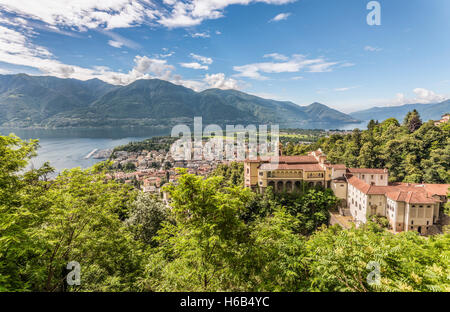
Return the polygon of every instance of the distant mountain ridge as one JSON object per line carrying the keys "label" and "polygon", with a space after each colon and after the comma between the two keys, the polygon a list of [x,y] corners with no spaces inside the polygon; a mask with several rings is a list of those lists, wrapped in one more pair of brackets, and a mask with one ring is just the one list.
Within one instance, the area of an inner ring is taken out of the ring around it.
{"label": "distant mountain ridge", "polygon": [[399,106],[379,107],[375,107],[365,110],[350,113],[350,116],[363,121],[367,121],[371,119],[375,119],[380,121],[384,120],[388,118],[395,118],[401,122],[408,112],[416,109],[419,113],[423,121],[434,120],[439,120],[443,114],[450,112],[450,100],[446,100],[446,101],[438,103],[430,104],[408,104]]}
{"label": "distant mountain ridge", "polygon": [[47,76],[29,76],[25,74],[16,75],[0,75],[0,127],[44,127],[48,128],[69,127],[161,126],[169,127],[181,122],[188,123],[196,116],[202,116],[205,123],[228,124],[278,124],[282,127],[301,127],[311,123],[320,124],[337,124],[358,123],[357,119],[319,103],[314,103],[308,106],[300,106],[291,102],[266,99],[235,90],[208,89],[200,92],[159,79],[139,80],[125,86],[114,86],[97,79],[82,81],[74,79],[63,79]]}

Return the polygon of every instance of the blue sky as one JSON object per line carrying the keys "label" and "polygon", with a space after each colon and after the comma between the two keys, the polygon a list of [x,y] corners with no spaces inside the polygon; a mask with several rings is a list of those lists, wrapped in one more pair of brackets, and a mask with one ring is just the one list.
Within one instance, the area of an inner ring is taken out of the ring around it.
{"label": "blue sky", "polygon": [[407,103],[433,103],[450,97],[450,0],[381,0],[381,26],[369,26],[366,21],[368,0],[183,0],[107,0],[99,1],[77,0],[0,0],[0,74],[24,72],[35,75],[52,75],[64,78],[90,79],[97,78],[116,84],[127,84],[142,78],[160,78],[198,90],[214,87],[226,89],[231,88],[268,98],[292,101],[300,105],[320,102],[345,112],[351,112],[374,106],[399,105]]}

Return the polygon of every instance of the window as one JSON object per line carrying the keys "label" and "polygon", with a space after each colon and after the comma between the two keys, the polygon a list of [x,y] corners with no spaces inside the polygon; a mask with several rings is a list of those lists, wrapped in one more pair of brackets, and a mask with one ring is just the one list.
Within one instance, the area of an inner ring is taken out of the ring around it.
{"label": "window", "polygon": [[251,173],[250,172],[250,169],[248,167],[247,169],[247,174]]}
{"label": "window", "polygon": [[263,172],[261,172],[260,171],[259,176],[263,176]]}
{"label": "window", "polygon": [[427,221],[427,225],[429,225],[429,221]]}
{"label": "window", "polygon": [[365,177],[364,173],[362,176],[363,180]]}
{"label": "window", "polygon": [[380,175],[380,180],[383,180],[383,175]]}
{"label": "window", "polygon": [[413,221],[414,220],[411,220],[411,224],[414,224]]}
{"label": "window", "polygon": [[371,175],[371,179],[374,179],[374,175]]}
{"label": "window", "polygon": [[411,226],[411,230],[412,229],[415,227]]}

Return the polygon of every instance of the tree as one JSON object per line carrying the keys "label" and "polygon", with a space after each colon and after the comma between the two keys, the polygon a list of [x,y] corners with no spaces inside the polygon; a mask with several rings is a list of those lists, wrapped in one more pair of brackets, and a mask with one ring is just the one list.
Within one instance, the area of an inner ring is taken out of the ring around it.
{"label": "tree", "polygon": [[146,193],[140,193],[135,202],[132,203],[128,218],[125,223],[130,226],[136,240],[140,240],[144,243],[152,246],[156,246],[156,242],[154,239],[157,233],[162,227],[162,223],[168,220],[169,214],[168,208],[159,200]]}
{"label": "tree", "polygon": [[420,116],[417,110],[415,108],[412,112],[408,112],[404,120],[404,124],[408,129],[410,133],[414,132],[421,127],[422,123]]}
{"label": "tree", "polygon": [[212,174],[214,176],[219,176],[224,178],[223,182],[229,186],[244,186],[244,166],[242,162],[232,162],[229,164],[219,164]]}
{"label": "tree", "polygon": [[[47,180],[46,176],[52,169],[46,165],[39,169],[22,172],[29,157],[35,154],[36,143],[26,142],[14,137],[0,137],[0,163],[5,167],[1,174],[2,190],[6,189],[15,196],[1,192],[0,214],[0,289],[12,291],[21,290],[46,291],[89,290],[135,290],[133,281],[141,272],[139,243],[134,241],[131,234],[122,223],[121,217],[126,215],[128,202],[135,197],[128,186],[107,179],[103,171],[106,164],[99,164],[88,170],[76,169],[65,171],[53,180]],[[65,279],[68,272],[65,267],[71,261],[80,262],[82,273],[82,282],[80,286],[67,286]]]}
{"label": "tree", "polygon": [[[317,232],[307,243],[307,253],[310,278],[310,290],[323,291],[355,291],[359,292],[376,291],[449,291],[448,274],[450,252],[448,247],[450,243],[450,235],[441,235],[427,239],[413,232],[408,232],[395,235],[382,229],[375,231],[371,229],[378,225],[369,223],[366,227],[344,230],[337,226]],[[379,284],[368,283],[369,274],[376,274],[373,262],[376,262],[379,269]]]}
{"label": "tree", "polygon": [[239,187],[222,187],[222,178],[218,177],[204,178],[190,174],[186,174],[184,169],[180,171],[184,174],[177,180],[177,185],[169,184],[164,189],[170,193],[172,211],[175,224],[165,222],[157,237],[160,246],[150,259],[147,268],[148,278],[142,282],[146,290],[169,291],[215,291],[229,289],[235,289],[234,273],[239,266],[239,260],[242,255],[241,247],[246,241],[249,234],[244,222],[240,217],[241,211],[245,206],[245,202],[253,195],[250,190]]}
{"label": "tree", "polygon": [[127,162],[124,167],[124,170],[128,171],[132,171],[136,170],[136,166],[135,164],[131,162]]}

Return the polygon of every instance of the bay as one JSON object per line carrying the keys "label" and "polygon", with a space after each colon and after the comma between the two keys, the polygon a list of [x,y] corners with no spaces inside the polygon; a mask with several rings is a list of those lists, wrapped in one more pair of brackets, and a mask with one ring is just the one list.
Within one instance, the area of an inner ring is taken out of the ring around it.
{"label": "bay", "polygon": [[0,128],[0,135],[7,135],[12,133],[24,140],[35,139],[39,140],[38,156],[32,159],[28,168],[37,168],[46,162],[50,162],[50,165],[55,168],[57,174],[65,169],[71,169],[76,167],[87,168],[100,161],[102,159],[85,158],[89,153],[95,149],[108,149],[134,141],[140,141],[155,136],[170,135],[169,130],[159,131],[154,129],[136,128],[128,128],[88,129],[16,129]]}

